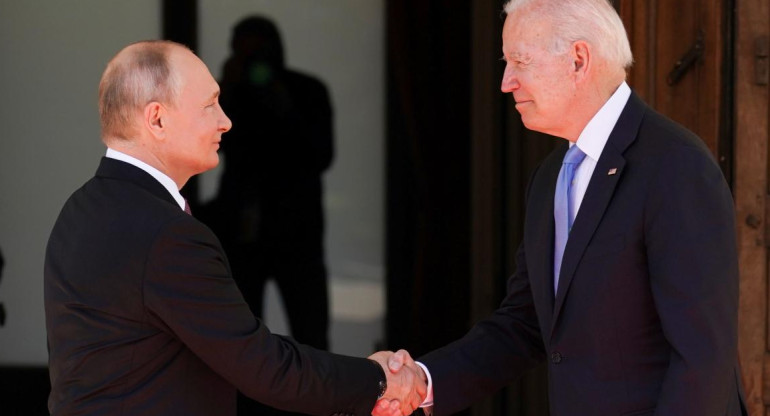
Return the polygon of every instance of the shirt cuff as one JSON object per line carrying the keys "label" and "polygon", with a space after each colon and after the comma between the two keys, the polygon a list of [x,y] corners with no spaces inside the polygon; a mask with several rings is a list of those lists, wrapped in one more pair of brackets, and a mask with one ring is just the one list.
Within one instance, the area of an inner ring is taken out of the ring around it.
{"label": "shirt cuff", "polygon": [[421,408],[432,407],[433,405],[433,396],[434,398],[433,391],[432,380],[431,375],[427,368],[424,364],[420,362],[415,363],[420,366],[426,374],[427,380],[427,394],[425,399],[419,407]]}

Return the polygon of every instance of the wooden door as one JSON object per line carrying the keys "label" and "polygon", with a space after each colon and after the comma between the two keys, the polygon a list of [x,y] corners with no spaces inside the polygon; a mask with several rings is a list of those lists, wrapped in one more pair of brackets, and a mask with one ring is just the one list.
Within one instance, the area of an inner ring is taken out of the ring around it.
{"label": "wooden door", "polygon": [[728,93],[730,85],[730,65],[726,65],[726,59],[730,51],[729,44],[730,16],[728,12],[729,1],[701,0],[614,0],[614,4],[619,11],[628,32],[634,57],[634,64],[628,76],[628,83],[649,105],[695,132],[703,139],[717,158],[729,182],[732,174],[731,161],[731,135],[728,128],[730,119]]}
{"label": "wooden door", "polygon": [[770,362],[767,300],[768,296],[767,252],[770,241],[768,237],[770,215],[768,214],[770,190],[768,186],[768,140],[770,133],[768,122],[770,106],[768,92],[768,41],[770,33],[770,6],[767,0],[737,0],[735,5],[734,106],[735,161],[734,192],[738,228],[739,256],[741,271],[741,303],[739,313],[739,352],[750,415],[770,415]]}
{"label": "wooden door", "polygon": [[766,409],[770,402],[770,369],[767,308],[768,286],[767,282],[768,216],[770,190],[768,186],[768,99],[767,72],[770,11],[767,0],[615,0],[629,34],[636,62],[629,76],[629,83],[653,107],[697,133],[707,144],[719,162],[733,190],[735,201],[741,275],[739,321],[739,354],[750,415],[770,415]]}

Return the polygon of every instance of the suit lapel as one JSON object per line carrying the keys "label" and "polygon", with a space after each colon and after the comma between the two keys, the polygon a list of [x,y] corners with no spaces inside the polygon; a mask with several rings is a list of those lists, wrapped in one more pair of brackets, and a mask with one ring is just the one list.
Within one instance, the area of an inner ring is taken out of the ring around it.
{"label": "suit lapel", "polygon": [[622,177],[626,162],[623,154],[628,146],[635,140],[646,106],[636,94],[632,93],[612,132],[609,137],[593,173],[568,239],[563,258],[558,290],[556,294],[553,317],[554,328],[575,273],[583,254],[609,205],[617,185]]}
{"label": "suit lapel", "polygon": [[557,139],[565,142],[553,151],[542,163],[531,187],[532,191],[528,197],[527,216],[525,222],[525,237],[528,248],[528,267],[530,271],[530,286],[537,305],[544,305],[538,308],[538,314],[543,324],[550,324],[554,307],[553,273],[554,239],[554,220],[553,215],[555,186],[564,156],[568,147],[566,141],[562,139]]}

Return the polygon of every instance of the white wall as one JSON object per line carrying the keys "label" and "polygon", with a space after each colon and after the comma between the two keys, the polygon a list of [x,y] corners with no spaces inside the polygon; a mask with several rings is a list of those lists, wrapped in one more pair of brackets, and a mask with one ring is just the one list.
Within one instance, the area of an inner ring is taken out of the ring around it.
{"label": "white wall", "polygon": [[0,364],[41,365],[47,362],[42,283],[44,250],[53,223],[66,198],[93,174],[104,149],[99,139],[97,100],[98,81],[108,59],[127,43],[160,36],[160,3],[156,0],[110,1],[100,0],[61,1],[57,0],[0,0],[0,149],[0,245],[5,261],[0,288],[0,302],[4,303],[8,315],[6,325],[0,328]]}
{"label": "white wall", "polygon": [[[58,211],[70,193],[91,177],[105,148],[99,141],[97,102],[98,81],[108,59],[129,42],[161,36],[160,5],[159,0],[77,0],[0,0],[0,192],[0,247],[6,262],[0,282],[0,299],[8,313],[6,326],[0,328],[0,365],[44,365],[47,359],[43,308],[42,275],[45,244]],[[383,275],[384,43],[384,0],[199,0],[201,13],[199,50],[216,78],[227,51],[231,26],[245,14],[258,12],[274,17],[282,32],[288,65],[317,75],[329,85],[334,107],[337,154],[332,170],[326,175],[327,253],[332,283],[332,350],[360,356],[369,353],[381,335],[384,312]],[[275,294],[271,291],[267,321],[280,332],[285,332]],[[203,179],[210,195],[215,173]]]}
{"label": "white wall", "polygon": [[[209,67],[216,78],[220,77],[222,64],[229,54],[229,44],[232,27],[245,16],[259,14],[273,19],[281,32],[288,67],[316,75],[328,85],[334,110],[336,157],[331,169],[325,176],[325,200],[327,224],[326,250],[330,277],[331,312],[332,318],[331,347],[335,352],[362,355],[372,352],[373,344],[382,338],[384,314],[383,258],[384,254],[384,83],[384,0],[199,0],[199,54]],[[275,290],[268,287],[266,321],[273,332],[286,333],[286,328],[277,305]],[[203,199],[214,195],[218,172],[213,171],[203,177],[202,188]]]}

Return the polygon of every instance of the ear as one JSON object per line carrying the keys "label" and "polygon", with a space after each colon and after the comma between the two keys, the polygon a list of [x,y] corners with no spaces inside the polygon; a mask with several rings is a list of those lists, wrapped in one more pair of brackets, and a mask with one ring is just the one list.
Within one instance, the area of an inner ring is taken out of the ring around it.
{"label": "ear", "polygon": [[166,127],[167,115],[166,108],[161,103],[153,101],[147,104],[144,109],[143,116],[143,123],[146,129],[155,137],[159,139],[165,138],[166,132]]}
{"label": "ear", "polygon": [[591,67],[591,60],[592,56],[589,44],[584,41],[580,40],[572,43],[571,54],[573,72],[577,79],[585,78]]}

